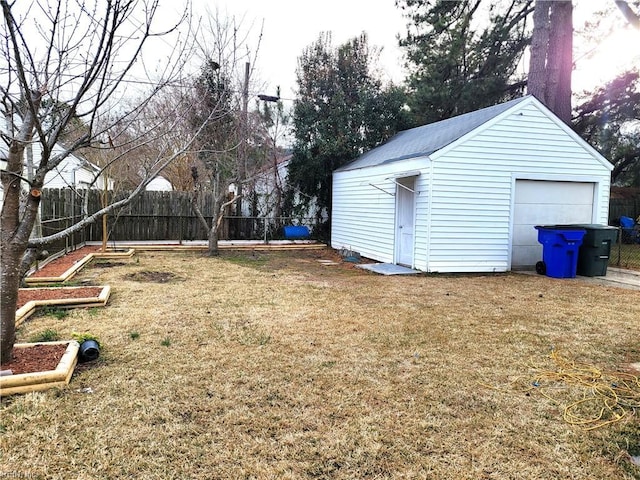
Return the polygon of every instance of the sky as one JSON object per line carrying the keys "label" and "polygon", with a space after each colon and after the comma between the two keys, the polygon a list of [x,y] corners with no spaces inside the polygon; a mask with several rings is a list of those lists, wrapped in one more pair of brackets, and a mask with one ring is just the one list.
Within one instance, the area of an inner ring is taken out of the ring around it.
{"label": "sky", "polygon": [[193,0],[195,9],[203,12],[206,4],[210,9],[217,7],[220,13],[235,17],[254,32],[256,38],[262,25],[263,35],[256,64],[257,73],[266,94],[275,95],[276,86],[280,85],[282,98],[294,98],[296,61],[305,48],[317,40],[321,32],[332,31],[332,44],[337,46],[365,31],[369,36],[369,46],[383,47],[380,62],[383,78],[399,81],[404,77],[402,69],[401,52],[397,44],[397,35],[405,32],[406,21],[393,0],[324,0],[320,1],[298,0]]}
{"label": "sky", "polygon": [[[195,15],[205,15],[209,11],[217,11],[221,18],[233,18],[242,25],[240,29],[251,32],[246,43],[254,51],[259,42],[259,48],[252,76],[251,97],[261,94],[275,95],[277,86],[281,86],[281,97],[286,100],[295,98],[297,61],[303,50],[317,40],[322,32],[331,32],[333,46],[337,46],[363,32],[368,33],[370,46],[382,48],[379,64],[383,79],[400,83],[406,76],[403,64],[402,50],[398,47],[398,37],[406,34],[407,20],[392,0],[192,0]],[[576,69],[573,75],[573,88],[575,92],[601,85],[614,77],[616,72],[632,64],[640,65],[640,30],[629,27],[612,0],[574,0],[574,29],[579,32],[587,20],[594,20],[593,12],[607,5],[612,10],[603,23],[599,41],[589,49],[580,44],[580,35],[574,35]],[[161,8],[165,16],[184,7],[184,1],[161,0]],[[526,58],[519,70],[523,74],[527,68]],[[258,42],[260,31],[263,38]]]}
{"label": "sky", "polygon": [[[614,5],[613,0],[604,1],[574,0],[574,29],[577,33],[574,37],[574,63],[576,67],[573,74],[573,88],[574,92],[584,89],[589,89],[601,85],[614,78],[616,73],[625,70],[633,65],[640,68],[640,30],[631,27],[620,12]],[[593,19],[592,14],[602,6],[607,4],[611,5],[611,13],[601,20],[595,45],[587,47],[581,45],[579,32],[583,27],[585,23]]]}
{"label": "sky", "polygon": [[[263,24],[263,36],[256,65],[258,78],[262,81],[256,88],[265,90],[257,93],[274,95],[276,86],[281,86],[281,97],[294,98],[296,64],[303,49],[317,40],[320,32],[332,31],[333,46],[337,46],[364,31],[368,33],[371,46],[382,47],[380,65],[384,79],[401,82],[405,75],[401,50],[398,46],[397,36],[405,34],[407,21],[393,0],[325,0],[321,1],[277,0],[193,0],[196,10],[204,12],[205,5],[242,20],[245,26],[252,26],[251,30],[257,34]],[[586,57],[577,40],[576,57],[577,69],[573,75],[574,90],[593,87],[613,77],[613,73],[632,63],[640,65],[640,31],[625,27],[626,23],[617,9],[613,9],[606,26],[613,26],[615,34],[605,34],[591,54]],[[574,27],[578,31],[594,11],[609,3],[613,7],[614,1],[574,0]]]}

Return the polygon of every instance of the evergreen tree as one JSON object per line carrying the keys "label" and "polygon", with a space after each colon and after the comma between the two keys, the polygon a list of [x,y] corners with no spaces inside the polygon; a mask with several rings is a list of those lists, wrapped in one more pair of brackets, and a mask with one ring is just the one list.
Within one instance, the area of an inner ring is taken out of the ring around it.
{"label": "evergreen tree", "polygon": [[[409,104],[415,124],[426,124],[502,102],[522,95],[526,83],[523,78],[516,75],[516,69],[530,40],[527,18],[532,11],[532,0],[514,0],[499,2],[476,0],[451,1],[439,0],[397,0],[411,22],[406,36],[400,39],[400,45],[406,50],[408,70]],[[489,25],[482,29],[478,28],[480,24]],[[482,20],[487,15],[489,22]]]}
{"label": "evergreen tree", "polygon": [[[383,87],[382,82],[371,72],[377,58],[377,52],[369,47],[367,36],[363,34],[334,49],[331,43],[331,34],[320,34],[319,39],[306,49],[298,60],[297,81],[299,90],[294,105],[292,126],[294,135],[293,156],[289,166],[288,213],[303,215],[315,203],[318,222],[331,212],[331,190],[332,172],[369,149],[379,144],[406,126],[405,115],[403,108],[405,99],[402,90],[394,86]],[[297,211],[293,211],[294,197],[298,206]]]}
{"label": "evergreen tree", "polygon": [[612,174],[612,182],[619,185],[630,186],[640,186],[640,133],[638,127],[640,120],[640,74],[637,69],[624,72],[607,84],[597,89],[581,101],[576,108],[576,114],[574,120],[574,129],[586,140],[595,147],[609,160],[615,165]]}

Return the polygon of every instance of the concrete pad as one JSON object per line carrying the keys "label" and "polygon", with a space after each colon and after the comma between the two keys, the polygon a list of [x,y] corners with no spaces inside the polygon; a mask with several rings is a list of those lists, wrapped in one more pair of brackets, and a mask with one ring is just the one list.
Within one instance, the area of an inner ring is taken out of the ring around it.
{"label": "concrete pad", "polygon": [[420,273],[420,272],[404,266],[387,263],[376,263],[372,264],[362,264],[356,265],[356,267],[371,271],[378,274],[387,275],[411,275]]}
{"label": "concrete pad", "polygon": [[[598,276],[590,277],[577,275],[575,278],[557,279],[561,281],[577,281],[606,286],[630,289],[633,290],[640,290],[640,272],[636,271],[623,269],[615,267],[608,267],[606,276]],[[518,271],[514,270],[513,273],[520,273],[532,275],[538,275],[535,271]]]}

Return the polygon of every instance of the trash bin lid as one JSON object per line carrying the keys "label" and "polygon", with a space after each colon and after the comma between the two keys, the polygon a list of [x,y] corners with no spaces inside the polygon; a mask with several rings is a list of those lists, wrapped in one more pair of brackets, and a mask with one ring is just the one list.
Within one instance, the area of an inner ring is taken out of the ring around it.
{"label": "trash bin lid", "polygon": [[571,224],[569,225],[558,226],[561,228],[573,228],[589,230],[617,230],[617,227],[607,225],[595,224]]}
{"label": "trash bin lid", "polygon": [[576,227],[568,228],[562,228],[562,226],[554,225],[552,226],[537,226],[533,227],[538,231],[538,241],[542,243],[551,239],[562,239],[563,241],[574,242],[581,242],[586,233],[585,229]]}
{"label": "trash bin lid", "polygon": [[552,225],[543,225],[535,226],[536,229],[540,229],[561,230],[568,230],[583,229],[582,225],[576,224],[556,224]]}
{"label": "trash bin lid", "polygon": [[635,222],[632,217],[622,216],[619,219],[621,227],[624,228],[633,228],[635,224]]}
{"label": "trash bin lid", "polygon": [[558,231],[568,231],[585,230],[585,227],[577,224],[573,225],[550,225],[534,226],[535,230]]}

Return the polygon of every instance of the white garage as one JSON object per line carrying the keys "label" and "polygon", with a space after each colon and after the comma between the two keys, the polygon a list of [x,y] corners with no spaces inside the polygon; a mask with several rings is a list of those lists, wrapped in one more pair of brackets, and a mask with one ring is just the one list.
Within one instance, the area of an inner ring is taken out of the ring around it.
{"label": "white garage", "polygon": [[512,101],[399,133],[387,142],[334,172],[331,229],[331,245],[335,248],[347,248],[375,260],[406,265],[427,272],[497,272],[533,267],[542,257],[542,247],[537,241],[536,225],[580,223],[607,224],[611,164],[535,98],[527,96]]}

